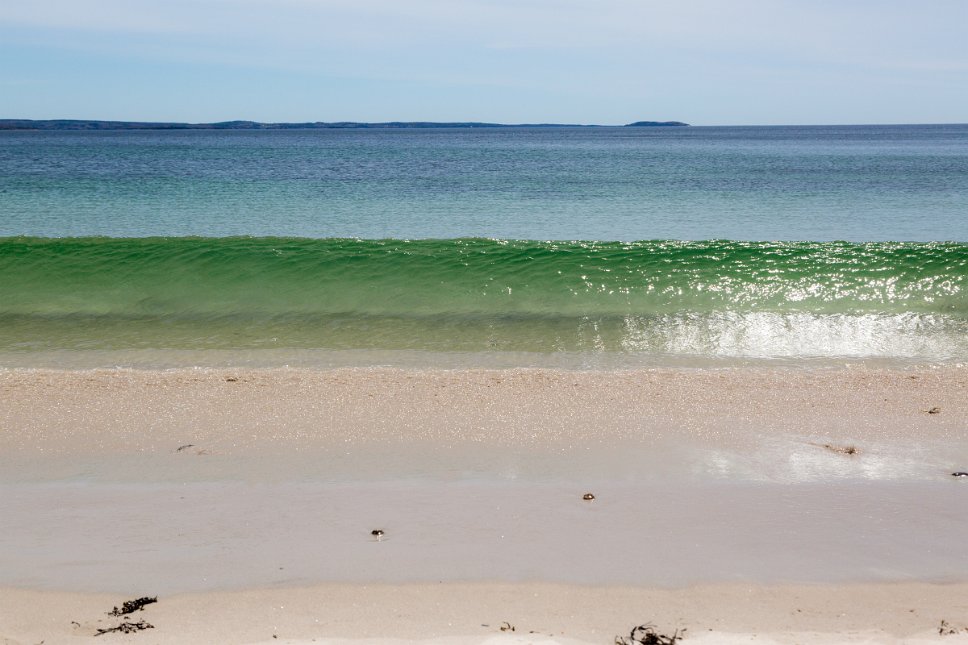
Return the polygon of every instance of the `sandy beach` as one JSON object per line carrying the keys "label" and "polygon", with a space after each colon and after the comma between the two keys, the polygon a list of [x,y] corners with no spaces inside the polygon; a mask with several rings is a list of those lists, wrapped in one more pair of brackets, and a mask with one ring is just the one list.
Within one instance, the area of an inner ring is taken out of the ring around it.
{"label": "sandy beach", "polygon": [[[684,629],[688,642],[962,642],[968,639],[968,519],[963,512],[967,481],[950,473],[968,469],[968,370],[961,367],[854,368],[664,369],[626,371],[385,369],[10,370],[0,371],[0,642],[260,642],[570,642],[609,643],[645,622],[668,634]],[[160,601],[131,616],[154,626],[138,633],[95,635],[123,620],[105,614],[123,600],[156,595]]]}
{"label": "sandy beach", "polygon": [[879,643],[910,644],[937,642],[952,644],[968,642],[965,615],[968,586],[919,584],[820,586],[775,586],[719,585],[670,590],[635,588],[496,583],[484,585],[323,585],[312,587],[183,594],[166,597],[122,619],[105,614],[120,603],[120,596],[1,590],[3,643],[84,643],[91,635],[124,622],[146,622],[154,627],[130,634],[108,633],[90,642],[161,643],[375,643],[552,644],[615,643],[616,636],[628,638],[633,627],[650,621],[661,635],[671,636],[678,630],[683,642],[711,644]]}

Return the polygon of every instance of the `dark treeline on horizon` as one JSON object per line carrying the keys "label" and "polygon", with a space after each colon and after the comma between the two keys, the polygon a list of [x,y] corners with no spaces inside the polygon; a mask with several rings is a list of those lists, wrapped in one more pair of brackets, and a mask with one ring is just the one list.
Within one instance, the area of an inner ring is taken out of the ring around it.
{"label": "dark treeline on horizon", "polygon": [[[251,121],[231,121],[207,123],[149,122],[126,121],[76,120],[62,119],[54,120],[0,119],[0,130],[205,130],[277,130],[300,129],[409,129],[432,128],[505,128],[572,127],[608,127],[599,125],[541,123],[531,124],[505,124],[478,122],[402,122],[398,121],[377,123],[350,122],[263,123]],[[688,126],[688,124],[676,121],[659,122],[655,121],[636,121],[623,127],[635,127]]]}

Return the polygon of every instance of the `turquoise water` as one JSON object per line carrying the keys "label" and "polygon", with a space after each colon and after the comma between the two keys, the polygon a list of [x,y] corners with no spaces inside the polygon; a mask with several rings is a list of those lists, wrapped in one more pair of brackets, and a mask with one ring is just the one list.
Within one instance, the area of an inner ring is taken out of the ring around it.
{"label": "turquoise water", "polygon": [[968,244],[953,243],[739,242],[531,242],[478,239],[385,241],[290,238],[35,238],[0,238],[0,303],[0,348],[25,351],[50,349],[111,350],[162,347],[203,350],[300,348],[485,352],[615,352],[633,354],[735,356],[899,356],[944,359],[964,357],[968,348]]}
{"label": "turquoise water", "polygon": [[525,363],[549,356],[598,356],[656,363],[686,357],[717,359],[884,359],[964,361],[968,348],[968,126],[863,127],[241,132],[0,133],[0,364],[29,364],[53,353],[113,352],[111,360],[134,361],[135,351],[305,352],[354,351],[506,356]]}

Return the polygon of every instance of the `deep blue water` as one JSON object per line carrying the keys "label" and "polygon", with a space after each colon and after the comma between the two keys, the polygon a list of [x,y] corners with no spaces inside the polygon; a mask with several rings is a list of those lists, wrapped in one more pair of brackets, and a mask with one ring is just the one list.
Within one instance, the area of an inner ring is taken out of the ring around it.
{"label": "deep blue water", "polygon": [[269,236],[392,238],[482,237],[511,239],[616,240],[675,239],[909,241],[968,241],[968,125],[920,126],[609,128],[270,131],[0,132],[0,236]]}

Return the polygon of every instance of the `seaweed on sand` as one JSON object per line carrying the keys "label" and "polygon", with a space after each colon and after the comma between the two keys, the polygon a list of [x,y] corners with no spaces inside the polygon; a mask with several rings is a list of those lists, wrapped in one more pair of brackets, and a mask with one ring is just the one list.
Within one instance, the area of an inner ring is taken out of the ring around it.
{"label": "seaweed on sand", "polygon": [[[124,601],[120,608],[116,606],[109,612],[107,612],[108,615],[117,617],[129,615],[137,611],[143,611],[145,606],[157,602],[157,597],[142,597],[132,600]],[[142,619],[136,622],[129,620],[124,620],[116,626],[108,628],[98,628],[95,636],[99,636],[104,634],[117,632],[118,633],[128,634],[154,628],[154,626]]]}
{"label": "seaweed on sand", "polygon": [[157,602],[157,597],[142,597],[132,600],[124,601],[120,609],[116,606],[107,614],[114,616],[120,616],[130,614],[136,611],[143,611],[144,606]]}
{"label": "seaweed on sand", "polygon": [[849,456],[857,455],[860,451],[853,445],[840,445],[828,443],[823,444],[815,443],[809,444],[820,447],[832,452]]}
{"label": "seaweed on sand", "polygon": [[634,627],[631,631],[628,637],[615,636],[615,645],[675,645],[683,638],[683,634],[686,630],[682,630],[676,629],[671,636],[658,633],[654,625],[650,623]]}
{"label": "seaweed on sand", "polygon": [[857,448],[852,445],[845,446],[841,446],[829,444],[825,444],[823,447],[834,452],[851,456],[857,454]]}
{"label": "seaweed on sand", "polygon": [[153,628],[155,627],[143,620],[141,620],[136,623],[128,621],[124,621],[115,627],[109,628],[98,628],[95,636],[99,636],[107,633],[118,632],[126,634]]}

